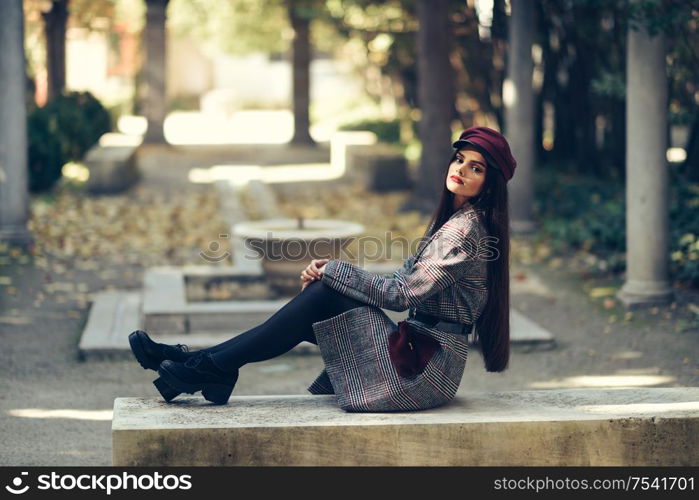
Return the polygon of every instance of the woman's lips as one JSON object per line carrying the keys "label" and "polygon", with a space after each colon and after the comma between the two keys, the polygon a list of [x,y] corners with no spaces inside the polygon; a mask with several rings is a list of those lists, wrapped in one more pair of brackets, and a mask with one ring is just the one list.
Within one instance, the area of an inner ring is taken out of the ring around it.
{"label": "woman's lips", "polygon": [[449,177],[455,182],[459,184],[464,184],[464,182],[458,177],[453,175]]}

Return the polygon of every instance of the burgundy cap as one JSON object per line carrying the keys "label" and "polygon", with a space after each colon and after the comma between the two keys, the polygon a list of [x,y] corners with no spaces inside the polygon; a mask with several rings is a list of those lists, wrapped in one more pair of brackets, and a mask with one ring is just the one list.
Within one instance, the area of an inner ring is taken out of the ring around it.
{"label": "burgundy cap", "polygon": [[472,146],[484,156],[489,165],[501,171],[507,183],[512,177],[517,164],[515,158],[513,157],[508,143],[504,136],[495,130],[487,127],[475,126],[467,129],[460,135],[459,139],[452,146],[458,150],[468,145]]}

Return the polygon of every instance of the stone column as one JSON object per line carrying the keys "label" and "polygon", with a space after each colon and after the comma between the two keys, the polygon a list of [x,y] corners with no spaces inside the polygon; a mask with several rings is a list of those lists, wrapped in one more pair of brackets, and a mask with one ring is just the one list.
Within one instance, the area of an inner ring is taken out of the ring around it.
{"label": "stone column", "polygon": [[23,11],[22,0],[3,0],[0,4],[0,231],[0,240],[14,245],[23,246],[32,244],[32,237],[27,227],[29,213],[28,200],[26,115],[24,38]]}
{"label": "stone column", "polygon": [[667,141],[666,137],[668,97],[667,89],[665,36],[661,33],[651,37],[642,25],[638,32],[629,28],[627,36],[626,167],[626,238],[627,258],[626,281],[617,296],[628,309],[646,304],[657,303],[667,303],[675,298],[668,279],[668,164],[666,159]]}
{"label": "stone column", "polygon": [[151,143],[165,143],[163,127],[166,113],[166,20],[168,0],[146,0],[147,9],[144,33],[145,58],[143,75],[145,88],[144,110],[148,124],[147,131],[144,138],[144,142]]}
{"label": "stone column", "polygon": [[532,48],[534,29],[534,0],[518,0],[511,2],[511,15],[509,21],[509,34],[507,64],[507,75],[503,89],[503,96],[505,107],[505,134],[518,165],[514,176],[508,184],[511,228],[516,234],[535,231],[532,211],[534,190],[533,173],[535,154],[535,115],[533,111],[534,103],[532,84],[533,69]]}

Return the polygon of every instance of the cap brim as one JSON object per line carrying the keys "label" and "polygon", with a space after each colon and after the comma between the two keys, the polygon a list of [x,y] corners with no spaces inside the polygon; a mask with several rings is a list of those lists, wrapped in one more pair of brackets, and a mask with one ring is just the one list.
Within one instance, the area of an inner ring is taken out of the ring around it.
{"label": "cap brim", "polygon": [[494,160],[488,151],[487,152],[484,148],[477,144],[467,140],[458,140],[453,143],[453,147],[457,150],[467,146],[471,146],[482,154],[490,167],[500,170],[500,168]]}

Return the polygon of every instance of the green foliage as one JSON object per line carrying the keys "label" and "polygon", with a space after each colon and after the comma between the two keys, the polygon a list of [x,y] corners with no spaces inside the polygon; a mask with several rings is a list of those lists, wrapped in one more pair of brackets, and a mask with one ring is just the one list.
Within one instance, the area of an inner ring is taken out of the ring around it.
{"label": "green foliage", "polygon": [[615,73],[609,71],[601,70],[599,76],[591,81],[591,88],[595,95],[602,97],[607,97],[611,99],[616,99],[623,100],[626,96],[626,86],[623,74]]}
{"label": "green foliage", "polygon": [[556,172],[555,167],[548,166],[542,169],[542,175],[538,176],[535,187],[536,196],[534,210],[542,220],[543,233],[551,239],[552,247],[559,251],[577,248],[583,248],[593,253],[606,254],[623,252],[625,247],[624,194],[623,184],[606,181],[602,182],[596,178],[586,178],[582,176],[565,172]]}
{"label": "green foliage", "polygon": [[168,25],[178,34],[190,36],[215,52],[220,51],[230,54],[245,54],[251,52],[279,53],[287,50],[289,41],[289,25],[285,0],[241,0],[231,1],[209,0],[171,0],[168,10]]}
{"label": "green foliage", "polygon": [[631,29],[638,30],[637,24],[643,24],[651,36],[655,36],[658,32],[663,32],[668,35],[674,35],[678,28],[692,18],[692,12],[696,7],[696,3],[684,0],[637,0],[628,4],[628,14],[631,25]]}
{"label": "green foliage", "polygon": [[681,172],[679,168],[671,169],[669,197],[670,204],[669,208],[670,226],[670,273],[676,279],[689,282],[695,286],[699,286],[699,240],[699,199],[699,183],[691,183],[686,178],[686,174]]}
{"label": "green foliage", "polygon": [[387,121],[383,120],[363,120],[346,124],[339,127],[340,130],[355,131],[370,131],[375,133],[380,142],[391,143],[395,144],[400,143],[400,121],[396,119],[396,120]]}
{"label": "green foliage", "polygon": [[[583,249],[597,256],[605,262],[607,271],[619,273],[626,269],[626,219],[625,186],[620,182],[570,173],[570,168],[558,165],[538,167],[540,172],[535,181],[535,200],[534,205],[535,217],[540,220],[542,238],[547,239],[554,253],[563,254],[578,249]],[[670,274],[672,279],[691,283],[695,286],[699,285],[699,184],[688,183],[679,169],[672,169],[669,196],[669,230]]]}
{"label": "green foliage", "polygon": [[34,192],[48,191],[61,176],[61,169],[66,160],[62,150],[61,143],[57,129],[57,120],[47,112],[46,108],[39,108],[28,115],[27,121],[28,131],[28,171],[29,191]]}
{"label": "green foliage", "polygon": [[28,117],[28,150],[29,188],[31,192],[39,192],[49,190],[61,176],[61,169],[66,162],[80,160],[89,149],[96,143],[103,134],[111,130],[111,118],[109,113],[90,92],[69,92],[62,95],[48,102],[44,107],[32,110]]}

